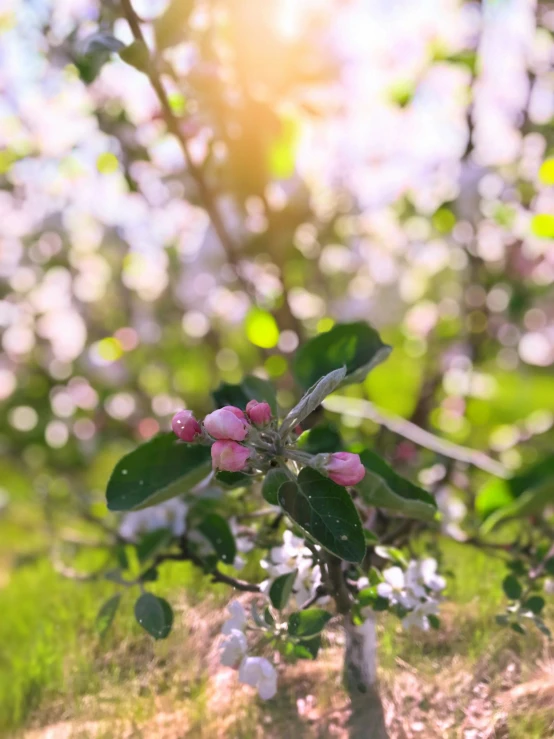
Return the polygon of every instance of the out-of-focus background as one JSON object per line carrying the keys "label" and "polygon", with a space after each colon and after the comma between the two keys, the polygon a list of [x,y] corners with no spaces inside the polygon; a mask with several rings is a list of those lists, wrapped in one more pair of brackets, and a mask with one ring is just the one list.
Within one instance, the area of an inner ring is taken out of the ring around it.
{"label": "out-of-focus background", "polygon": [[[133,40],[119,3],[87,0],[1,0],[0,16],[0,733],[62,738],[71,736],[220,737],[342,736],[339,662],[331,644],[322,662],[294,667],[276,701],[262,705],[216,669],[212,636],[228,593],[210,585],[187,564],[170,567],[156,587],[178,601],[176,630],[167,642],[153,644],[124,613],[106,641],[95,630],[96,611],[114,585],[106,581],[75,581],[101,564],[96,520],[111,522],[103,503],[106,480],[120,455],[167,426],[176,408],[209,411],[211,389],[253,371],[275,380],[283,409],[295,399],[287,368],[299,342],[342,321],[368,320],[395,349],[388,361],[348,393],[449,440],[488,453],[513,472],[551,453],[554,437],[554,5],[530,0],[308,0],[183,0],[170,6],[162,0],[135,0],[148,43],[156,41],[167,98],[191,153],[192,167],[167,125],[140,61],[117,52]],[[391,619],[380,626],[380,662],[387,720],[394,737],[554,737],[554,665],[551,645],[537,633],[521,636],[496,629],[504,564],[462,543],[464,519],[479,515],[474,496],[487,475],[469,468],[443,484],[448,467],[365,417],[360,413],[335,414],[347,439],[373,442],[411,477],[439,491],[447,524],[441,554],[451,574],[442,631],[424,635],[405,634]],[[214,229],[209,210],[217,207],[223,225]],[[195,170],[209,191],[202,193]]]}

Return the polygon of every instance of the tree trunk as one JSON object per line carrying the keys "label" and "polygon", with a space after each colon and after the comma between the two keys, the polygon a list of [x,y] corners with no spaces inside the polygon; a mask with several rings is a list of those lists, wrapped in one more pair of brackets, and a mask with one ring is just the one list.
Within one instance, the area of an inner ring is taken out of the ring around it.
{"label": "tree trunk", "polygon": [[345,682],[351,701],[352,710],[349,722],[349,739],[388,739],[384,718],[383,709],[379,694],[377,682],[377,664],[376,655],[377,647],[375,618],[371,616],[360,626],[353,625],[347,613],[344,618],[344,625],[346,641],[345,646],[344,673]]}

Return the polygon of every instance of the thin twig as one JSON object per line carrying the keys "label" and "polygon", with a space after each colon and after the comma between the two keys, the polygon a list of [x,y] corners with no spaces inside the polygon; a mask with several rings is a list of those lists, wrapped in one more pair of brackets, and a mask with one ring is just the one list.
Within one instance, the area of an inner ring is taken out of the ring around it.
{"label": "thin twig", "polygon": [[325,399],[322,405],[329,411],[359,418],[367,418],[410,440],[416,444],[425,447],[442,455],[463,462],[471,464],[498,477],[506,478],[510,475],[502,464],[482,452],[458,445],[450,441],[440,438],[405,419],[378,408],[371,401],[343,396],[333,396]]}

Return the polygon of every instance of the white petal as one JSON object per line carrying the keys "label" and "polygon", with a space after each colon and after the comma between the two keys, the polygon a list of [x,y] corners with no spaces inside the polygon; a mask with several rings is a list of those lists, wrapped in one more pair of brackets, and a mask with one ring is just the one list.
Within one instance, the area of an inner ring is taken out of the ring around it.
{"label": "white petal", "polygon": [[383,574],[385,581],[391,585],[394,589],[399,590],[404,587],[405,580],[403,570],[399,567],[391,567],[384,571]]}
{"label": "white petal", "polygon": [[379,583],[377,586],[377,592],[379,596],[389,599],[393,594],[393,589],[391,585],[387,583]]}
{"label": "white petal", "polygon": [[262,669],[260,664],[261,657],[245,657],[240,665],[239,672],[239,681],[254,687],[256,687],[262,675]]}

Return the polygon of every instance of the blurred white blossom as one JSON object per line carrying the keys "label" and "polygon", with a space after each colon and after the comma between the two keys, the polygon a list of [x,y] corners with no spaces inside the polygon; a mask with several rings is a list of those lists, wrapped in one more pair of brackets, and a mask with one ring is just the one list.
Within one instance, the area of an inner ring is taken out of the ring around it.
{"label": "blurred white blossom", "polygon": [[120,536],[129,541],[137,541],[142,534],[159,529],[169,529],[175,537],[182,536],[186,530],[186,517],[189,507],[177,497],[152,507],[137,511],[132,511],[124,515],[120,523],[119,530]]}

